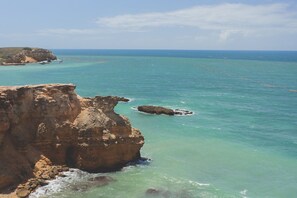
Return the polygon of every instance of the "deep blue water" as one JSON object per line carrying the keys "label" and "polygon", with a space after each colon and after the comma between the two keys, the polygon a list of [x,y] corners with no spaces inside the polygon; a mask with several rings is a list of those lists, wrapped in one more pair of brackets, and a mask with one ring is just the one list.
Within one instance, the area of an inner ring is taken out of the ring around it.
{"label": "deep blue water", "polygon": [[[63,64],[53,63],[45,66],[34,64],[23,67],[0,67],[0,85],[13,85],[47,83],[73,83],[77,85],[77,93],[82,96],[111,95],[125,96],[133,99],[131,103],[117,105],[116,111],[128,117],[134,126],[140,129],[145,137],[145,145],[142,150],[142,155],[153,160],[148,166],[127,167],[122,171],[108,174],[118,181],[104,187],[94,188],[83,191],[73,191],[72,184],[82,185],[92,175],[78,171],[71,173],[72,177],[55,180],[49,186],[39,189],[34,197],[147,197],[144,192],[149,188],[159,189],[164,193],[158,197],[164,197],[166,193],[170,197],[285,197],[293,197],[297,196],[297,72],[297,52],[257,51],[212,51],[138,50],[54,50],[58,57],[64,60]],[[188,109],[196,113],[192,116],[175,117],[146,115],[133,110],[133,107],[145,104],[160,105],[168,107]]]}
{"label": "deep blue water", "polygon": [[92,49],[88,50],[74,49],[56,49],[52,50],[57,54],[62,55],[71,55],[102,56],[143,56],[166,57],[170,57],[193,58],[199,58],[222,59],[234,59],[251,60],[274,61],[297,62],[297,51],[237,51],[207,50],[98,50]]}

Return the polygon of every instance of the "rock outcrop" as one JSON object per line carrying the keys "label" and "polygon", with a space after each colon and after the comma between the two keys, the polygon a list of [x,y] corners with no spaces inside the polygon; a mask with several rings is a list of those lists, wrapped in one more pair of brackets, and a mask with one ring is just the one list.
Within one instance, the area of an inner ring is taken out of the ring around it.
{"label": "rock outcrop", "polygon": [[137,109],[139,111],[151,114],[156,114],[158,115],[163,114],[172,116],[175,115],[191,115],[194,113],[192,112],[187,110],[179,109],[175,109],[175,110],[159,106],[149,106],[145,105],[143,106],[138,106]]}
{"label": "rock outcrop", "polygon": [[27,47],[23,48],[0,48],[0,65],[22,65],[26,63],[32,63],[44,61],[49,61],[56,60],[57,58],[52,52],[46,49],[36,48],[30,48]]}
{"label": "rock outcrop", "polygon": [[137,107],[138,111],[144,112],[147,113],[160,115],[161,114],[170,115],[174,115],[174,110],[167,108],[159,106],[147,106],[143,105],[145,106],[139,106]]}
{"label": "rock outcrop", "polygon": [[[43,184],[43,179],[48,179],[54,176],[64,169],[62,165],[70,167],[74,167],[91,172],[101,172],[115,170],[120,168],[129,162],[140,158],[140,150],[144,143],[144,139],[139,130],[132,127],[128,119],[114,112],[114,108],[122,98],[109,96],[105,97],[97,96],[93,98],[82,98],[75,93],[75,86],[71,84],[51,84],[47,85],[24,86],[18,87],[0,87],[0,191],[7,188],[25,181],[30,178],[35,178],[39,179],[36,185],[36,180],[30,182],[37,186]],[[27,194],[27,191],[21,188],[20,193]],[[54,166],[58,166],[55,168],[49,168]]]}

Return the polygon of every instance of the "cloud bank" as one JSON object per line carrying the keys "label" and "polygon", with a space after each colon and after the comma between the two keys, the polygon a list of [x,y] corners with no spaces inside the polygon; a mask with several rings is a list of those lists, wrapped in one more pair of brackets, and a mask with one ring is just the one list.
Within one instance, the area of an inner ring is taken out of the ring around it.
{"label": "cloud bank", "polygon": [[219,32],[219,38],[222,40],[227,40],[231,35],[238,34],[246,36],[259,33],[264,31],[268,32],[272,31],[276,32],[297,33],[297,13],[289,10],[289,4],[272,4],[258,5],[236,4],[221,4],[219,5],[214,5],[196,6],[191,8],[178,10],[169,12],[159,12],[151,13],[133,14],[121,15],[110,17],[99,18],[96,23],[101,26],[121,30],[138,31],[143,29],[148,30],[158,28],[180,27],[181,28],[185,27],[196,28],[202,30],[210,30]]}

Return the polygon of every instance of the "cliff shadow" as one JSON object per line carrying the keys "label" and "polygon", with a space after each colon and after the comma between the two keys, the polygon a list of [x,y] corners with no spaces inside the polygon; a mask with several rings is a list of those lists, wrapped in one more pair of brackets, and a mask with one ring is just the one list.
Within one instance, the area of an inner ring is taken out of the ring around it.
{"label": "cliff shadow", "polygon": [[75,147],[73,146],[71,146],[67,148],[66,151],[66,157],[65,162],[68,167],[74,168],[76,167],[77,151]]}

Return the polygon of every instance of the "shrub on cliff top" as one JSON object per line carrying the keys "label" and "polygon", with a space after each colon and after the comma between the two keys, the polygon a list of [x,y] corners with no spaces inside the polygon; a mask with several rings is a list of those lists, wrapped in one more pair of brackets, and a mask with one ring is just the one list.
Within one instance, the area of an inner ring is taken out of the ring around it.
{"label": "shrub on cliff top", "polygon": [[30,51],[32,51],[32,48],[28,47],[24,47],[23,50]]}

